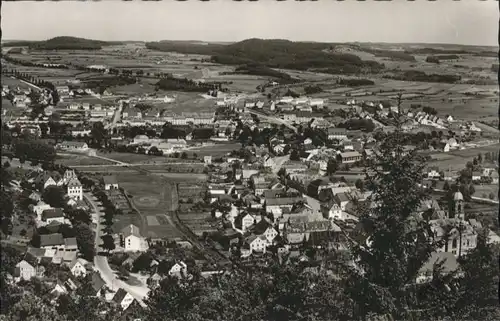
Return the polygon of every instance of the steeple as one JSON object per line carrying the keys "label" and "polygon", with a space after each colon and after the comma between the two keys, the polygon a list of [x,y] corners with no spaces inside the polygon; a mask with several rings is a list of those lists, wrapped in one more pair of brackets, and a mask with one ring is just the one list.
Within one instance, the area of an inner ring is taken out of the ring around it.
{"label": "steeple", "polygon": [[456,187],[457,189],[453,197],[455,213],[455,217],[463,220],[465,218],[463,202],[464,202],[463,194],[460,191],[460,182],[459,182]]}

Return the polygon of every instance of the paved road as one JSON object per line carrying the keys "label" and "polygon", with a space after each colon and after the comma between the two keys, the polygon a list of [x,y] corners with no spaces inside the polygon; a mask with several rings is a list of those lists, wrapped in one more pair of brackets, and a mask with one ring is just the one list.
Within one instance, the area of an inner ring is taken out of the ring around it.
{"label": "paved road", "polygon": [[110,123],[106,126],[108,130],[109,129],[113,129],[116,125],[116,124],[121,118],[121,116],[123,108],[123,101],[120,101],[120,105],[119,105],[118,109],[116,109],[111,123]]}
{"label": "paved road", "polygon": [[[108,257],[96,255],[94,258],[94,264],[95,268],[101,275],[107,286],[114,291],[116,291],[120,288],[124,289],[128,292],[143,306],[145,305],[143,301],[148,294],[149,290],[147,286],[133,286],[126,283],[116,277],[108,262]],[[91,205],[98,217],[95,234],[95,241],[96,253],[103,250],[99,246],[101,242],[101,228],[100,224],[102,212],[99,208],[96,197],[88,193],[84,193],[84,196]]]}

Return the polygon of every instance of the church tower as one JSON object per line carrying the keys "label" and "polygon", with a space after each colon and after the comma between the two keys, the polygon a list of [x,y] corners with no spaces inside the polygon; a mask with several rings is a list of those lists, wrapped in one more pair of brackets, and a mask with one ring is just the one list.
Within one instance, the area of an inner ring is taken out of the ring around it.
{"label": "church tower", "polygon": [[454,205],[455,218],[457,218],[463,220],[465,219],[464,206],[464,200],[463,195],[460,191],[460,185],[457,186],[457,191],[455,192],[453,197]]}

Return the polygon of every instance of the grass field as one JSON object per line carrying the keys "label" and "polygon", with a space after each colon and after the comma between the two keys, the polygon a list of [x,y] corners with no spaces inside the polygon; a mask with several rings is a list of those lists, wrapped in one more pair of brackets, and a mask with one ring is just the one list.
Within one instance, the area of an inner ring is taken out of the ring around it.
{"label": "grass field", "polygon": [[498,200],[498,184],[491,184],[489,185],[476,185],[474,186],[475,192],[473,196],[484,198],[489,198],[490,193],[493,193],[494,197],[494,200]]}
{"label": "grass field", "polygon": [[241,144],[235,143],[228,143],[226,144],[217,144],[210,146],[205,146],[191,149],[190,152],[194,152],[198,154],[197,155],[202,157],[205,156],[221,157],[234,150],[238,150],[241,148]]}
{"label": "grass field", "polygon": [[172,193],[176,192],[170,184],[166,184],[164,180],[139,173],[123,174],[117,175],[119,186],[123,188],[131,201],[133,206],[139,213],[135,215],[130,215],[118,216],[118,222],[115,224],[117,229],[124,227],[131,222],[140,227],[143,236],[156,238],[175,238],[180,236],[176,229],[165,215],[166,212],[175,209],[177,205],[173,203],[177,200]]}
{"label": "grass field", "polygon": [[66,154],[64,155],[58,155],[55,161],[58,165],[59,164],[71,167],[81,165],[85,166],[88,165],[113,165],[114,163],[113,162],[102,159],[87,156],[83,155],[72,155]]}
{"label": "grass field", "polygon": [[443,153],[432,156],[437,159],[429,161],[429,166],[436,166],[443,170],[451,169],[456,171],[465,168],[467,162],[470,161],[480,153],[482,153],[484,158],[484,153],[496,151],[500,148],[500,144],[494,144],[496,145],[485,146],[477,148],[473,148],[469,149],[461,150],[450,151],[449,153]]}
{"label": "grass field", "polygon": [[166,157],[141,154],[129,153],[124,153],[112,152],[110,153],[97,153],[97,155],[112,159],[119,161],[128,163],[132,163],[155,162],[164,162]]}

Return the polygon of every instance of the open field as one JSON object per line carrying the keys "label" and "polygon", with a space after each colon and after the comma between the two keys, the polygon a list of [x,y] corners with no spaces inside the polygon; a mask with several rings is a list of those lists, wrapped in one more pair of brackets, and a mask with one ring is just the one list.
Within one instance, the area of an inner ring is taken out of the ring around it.
{"label": "open field", "polygon": [[32,86],[30,86],[23,82],[15,78],[2,75],[1,77],[1,81],[2,85],[6,85],[10,87],[11,88],[16,88],[18,87],[22,89],[28,89]]}
{"label": "open field", "polygon": [[496,151],[500,148],[500,144],[494,144],[496,145],[485,146],[476,148],[461,150],[457,150],[439,154],[433,157],[439,158],[434,160],[429,161],[429,166],[436,166],[443,170],[451,169],[452,170],[460,170],[465,168],[467,162],[470,161],[480,153],[485,154],[483,153]]}
{"label": "open field", "polygon": [[113,165],[113,162],[98,158],[88,156],[84,155],[80,155],[64,154],[65,155],[58,154],[55,163],[63,165],[73,167],[80,165],[86,166],[87,165]]}
{"label": "open field", "polygon": [[97,153],[97,155],[116,160],[122,162],[130,163],[135,164],[133,163],[154,162],[164,162],[166,157],[141,154],[129,153],[125,153],[111,152],[109,153]]}
{"label": "open field", "polygon": [[217,231],[217,229],[214,222],[211,221],[211,215],[208,211],[207,213],[189,213],[179,214],[179,219],[185,223],[196,235],[201,236],[205,232],[212,232]]}
{"label": "open field", "polygon": [[190,152],[195,152],[199,156],[203,157],[204,156],[221,157],[234,150],[238,150],[241,148],[241,144],[235,143],[226,143],[224,144],[217,144],[209,146],[205,146],[197,148],[190,149]]}
{"label": "open field", "polygon": [[492,193],[494,197],[494,200],[498,200],[498,184],[490,184],[488,185],[474,185],[474,187],[475,191],[474,196],[484,198],[489,198],[489,195]]}
{"label": "open field", "polygon": [[143,236],[157,238],[175,238],[180,236],[173,224],[169,220],[165,213],[174,209],[177,205],[172,203],[175,201],[173,194],[175,191],[172,185],[166,184],[164,180],[139,173],[125,174],[117,175],[119,186],[123,188],[131,201],[133,206],[139,213],[132,215],[117,216],[119,222],[115,223],[117,229],[125,227],[129,222],[134,221],[136,225],[140,227]]}

